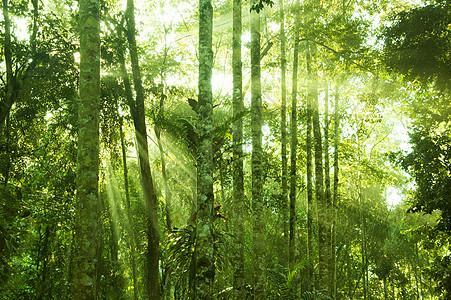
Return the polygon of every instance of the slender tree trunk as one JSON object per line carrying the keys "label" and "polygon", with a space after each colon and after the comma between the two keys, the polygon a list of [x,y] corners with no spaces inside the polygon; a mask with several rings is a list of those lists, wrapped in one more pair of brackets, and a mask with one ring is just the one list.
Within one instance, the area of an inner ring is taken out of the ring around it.
{"label": "slender tree trunk", "polygon": [[38,231],[39,237],[38,248],[36,252],[36,267],[37,277],[35,289],[36,289],[36,299],[46,299],[52,295],[51,291],[52,283],[48,282],[49,261],[51,258],[52,248],[53,248],[51,244],[53,240],[54,236],[54,230],[51,225],[47,225],[43,235],[41,233],[41,226]]}
{"label": "slender tree trunk", "polygon": [[[155,125],[155,133],[160,155],[160,159],[162,167],[162,175],[165,192],[166,205],[165,206],[166,221],[167,229],[168,234],[172,232],[172,220],[171,215],[172,199],[172,195],[171,191],[169,187],[166,169],[166,164],[164,154],[163,146],[161,140],[161,130],[160,125]],[[164,97],[161,95],[160,104],[160,111],[164,110],[163,109],[163,101]],[[163,112],[160,112],[160,120],[161,120]]]}
{"label": "slender tree trunk", "polygon": [[[11,166],[11,155],[10,151],[11,143],[10,119],[9,114],[6,118],[6,128],[5,132],[6,138],[6,150],[5,152],[6,156],[5,160],[6,160],[4,171],[3,173],[4,181],[3,183],[5,187],[7,187],[9,179]],[[0,136],[2,135],[1,128],[0,130]]]}
{"label": "slender tree trunk", "polygon": [[320,291],[329,296],[328,286],[329,278],[328,268],[330,259],[329,258],[329,249],[327,245],[328,236],[330,233],[329,227],[328,206],[325,197],[324,189],[323,156],[320,120],[319,115],[318,90],[318,83],[316,79],[316,74],[312,72],[313,74],[310,78],[309,82],[311,98],[313,103],[312,107],[313,111],[312,121],[313,125],[314,146],[315,166],[315,185],[316,199],[318,207],[318,243],[319,263],[318,267],[319,271],[318,280]]}
{"label": "slender tree trunk", "polygon": [[147,136],[147,131],[145,117],[144,95],[136,43],[135,32],[134,7],[133,0],[127,0],[126,18],[127,24],[127,35],[130,54],[134,85],[136,93],[135,113],[134,120],[137,143],[139,166],[140,164],[141,181],[148,222],[147,237],[148,241],[147,258],[147,270],[146,279],[147,291],[149,299],[159,299],[159,237],[157,207],[157,198],[150,169]]}
{"label": "slender tree trunk", "polygon": [[251,114],[252,150],[251,165],[252,163],[252,204],[253,226],[253,246],[254,254],[253,258],[254,274],[254,299],[266,299],[265,256],[265,229],[262,218],[264,211],[262,189],[263,185],[262,180],[262,109],[261,82],[260,55],[260,16],[256,11],[252,10],[250,14],[251,50]]}
{"label": "slender tree trunk", "polygon": [[242,0],[234,0],[233,3],[233,55],[232,59],[233,69],[233,116],[234,120],[233,129],[233,177],[234,229],[236,238],[234,259],[235,263],[234,276],[234,299],[239,300],[243,298],[245,284],[244,279],[244,250],[245,242],[244,237],[245,233],[243,224],[245,207],[243,159],[243,116],[244,108],[243,99],[242,76],[241,42],[242,24]]}
{"label": "slender tree trunk", "polygon": [[333,214],[332,219],[332,254],[333,280],[333,298],[336,299],[337,287],[337,270],[336,247],[336,232],[337,212],[337,208],[339,196],[338,191],[339,177],[339,136],[340,132],[339,127],[339,87],[337,84],[336,86],[334,104],[334,159],[333,166],[334,170],[333,189],[333,199],[332,210]]}
{"label": "slender tree trunk", "polygon": [[281,145],[282,167],[282,189],[283,233],[288,249],[283,255],[287,262],[285,266],[289,267],[290,261],[290,240],[291,236],[289,236],[289,223],[288,215],[289,208],[288,201],[288,190],[287,181],[288,173],[287,150],[287,133],[286,128],[287,124],[286,117],[286,108],[287,110],[286,97],[287,92],[286,85],[286,70],[287,66],[286,55],[286,45],[285,28],[284,11],[283,0],[279,0],[280,22],[280,33],[279,31],[280,39],[281,63],[281,136]]}
{"label": "slender tree trunk", "polygon": [[[307,133],[306,142],[306,158],[307,192],[307,224],[308,238],[307,243],[308,261],[309,259],[308,268],[308,288],[310,291],[314,290],[315,285],[314,266],[316,258],[313,247],[314,237],[313,218],[314,214],[313,197],[313,179],[312,164],[313,160],[312,145],[312,101],[310,92],[307,97],[307,106],[306,135]],[[311,76],[311,58],[310,53],[307,49],[306,54],[306,61],[308,76]]]}
{"label": "slender tree trunk", "polygon": [[99,235],[99,198],[98,191],[99,157],[99,111],[100,89],[100,38],[99,1],[80,0],[79,4],[80,44],[80,85],[79,89],[77,175],[77,198],[75,218],[75,253],[74,262],[76,267],[73,274],[72,293],[73,299],[97,299],[96,268],[98,256],[96,252]]}
{"label": "slender tree trunk", "polygon": [[4,53],[6,69],[6,92],[3,101],[0,101],[0,133],[3,129],[4,124],[10,112],[11,108],[15,101],[15,97],[14,92],[16,84],[16,80],[14,75],[12,65],[13,67],[11,48],[11,28],[9,15],[8,0],[3,0],[2,3],[3,16],[4,20],[4,42],[3,49]]}
{"label": "slender tree trunk", "polygon": [[293,61],[292,88],[291,105],[291,124],[290,128],[291,132],[291,151],[290,158],[291,162],[290,167],[290,222],[289,255],[290,269],[293,270],[295,265],[295,251],[296,229],[296,199],[297,159],[297,147],[298,143],[297,136],[297,98],[298,88],[297,90],[299,47],[300,5],[300,1],[296,0],[295,32]]}
{"label": "slender tree trunk", "polygon": [[197,155],[197,204],[196,249],[195,262],[196,274],[195,299],[212,299],[213,295],[213,286],[215,271],[214,261],[213,228],[213,207],[214,203],[213,182],[213,139],[212,135],[213,129],[212,77],[213,61],[212,41],[213,11],[211,0],[200,0],[199,5],[199,72],[198,89],[199,93],[198,98],[199,107],[198,120],[198,129],[199,143]]}
{"label": "slender tree trunk", "polygon": [[137,300],[139,297],[137,277],[136,258],[135,250],[136,248],[135,243],[135,239],[133,227],[133,223],[131,214],[130,199],[129,187],[128,176],[128,169],[126,157],[126,147],[124,139],[123,124],[123,120],[121,120],[120,127],[120,135],[122,155],[123,168],[124,180],[124,186],[126,201],[126,215],[128,221],[125,226],[128,234],[129,240],[130,255],[132,274],[133,290],[134,300]]}
{"label": "slender tree trunk", "polygon": [[367,300],[367,268],[366,245],[366,219],[364,213],[364,202],[363,204],[364,199],[361,188],[360,183],[360,173],[358,176],[358,195],[360,214],[360,219],[361,241],[361,260],[362,284],[363,296],[363,300]]}
{"label": "slender tree trunk", "polygon": [[164,155],[163,146],[161,142],[161,123],[164,117],[164,100],[167,98],[165,94],[165,79],[167,55],[168,53],[167,40],[168,30],[164,24],[164,53],[163,64],[160,71],[162,90],[160,97],[158,114],[154,130],[156,135],[157,142],[160,154],[160,158],[162,166],[162,175],[165,192],[166,203],[165,208],[167,231],[169,235],[172,231],[172,221],[171,217],[172,203],[172,194],[168,184],[165,159]]}
{"label": "slender tree trunk", "polygon": [[329,86],[326,80],[325,92],[325,96],[324,137],[324,161],[325,183],[325,198],[327,218],[327,235],[326,244],[328,255],[329,260],[327,265],[328,273],[328,281],[327,283],[330,297],[334,295],[334,265],[335,257],[334,252],[332,246],[332,235],[334,230],[329,218],[331,218],[332,204],[331,186],[330,177],[330,169],[329,146]]}
{"label": "slender tree trunk", "polygon": [[[108,216],[109,224],[109,240],[108,247],[110,256],[109,260],[111,264],[110,270],[112,282],[111,281],[112,291],[116,299],[124,299],[124,284],[123,271],[119,257],[119,237],[120,231],[118,212],[116,204],[110,201],[106,201],[106,205],[105,210]],[[115,199],[113,195],[118,191],[116,186],[113,184],[115,175],[115,171],[112,165],[108,163],[107,170],[107,176],[106,180],[107,184],[107,197],[115,201]],[[111,154],[109,160],[113,162],[113,158]]]}
{"label": "slender tree trunk", "polygon": [[35,55],[36,53],[36,42],[38,26],[38,18],[39,4],[38,0],[32,0],[33,11],[32,28],[32,33],[30,37],[30,43],[32,51],[32,54]]}

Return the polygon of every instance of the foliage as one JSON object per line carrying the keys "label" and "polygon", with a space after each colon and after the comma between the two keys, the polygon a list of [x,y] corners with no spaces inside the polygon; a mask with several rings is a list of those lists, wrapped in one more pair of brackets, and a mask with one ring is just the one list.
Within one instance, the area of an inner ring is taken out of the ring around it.
{"label": "foliage", "polygon": [[419,79],[424,82],[437,81],[440,86],[445,87],[449,86],[449,82],[451,66],[449,58],[451,53],[451,37],[449,25],[451,21],[451,11],[448,0],[427,5],[393,14],[390,26],[385,28],[384,34],[385,44],[385,59],[388,66],[392,69],[400,72],[405,76],[411,79]]}

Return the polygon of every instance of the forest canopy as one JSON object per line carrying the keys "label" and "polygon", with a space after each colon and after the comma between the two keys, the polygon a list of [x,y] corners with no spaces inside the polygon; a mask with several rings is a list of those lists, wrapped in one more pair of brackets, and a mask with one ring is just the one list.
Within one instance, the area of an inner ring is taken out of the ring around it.
{"label": "forest canopy", "polygon": [[131,0],[2,0],[0,32],[0,299],[355,299],[449,299],[451,295],[451,4],[448,0],[420,1],[223,0],[161,0],[153,1]]}

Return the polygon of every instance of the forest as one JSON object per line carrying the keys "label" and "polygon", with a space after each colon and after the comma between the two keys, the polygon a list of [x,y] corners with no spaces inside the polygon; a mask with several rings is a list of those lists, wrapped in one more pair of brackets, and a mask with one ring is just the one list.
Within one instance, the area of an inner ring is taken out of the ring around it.
{"label": "forest", "polygon": [[162,299],[257,299],[325,299],[402,300],[451,299],[451,0],[153,0],[2,0],[0,30],[0,299]]}

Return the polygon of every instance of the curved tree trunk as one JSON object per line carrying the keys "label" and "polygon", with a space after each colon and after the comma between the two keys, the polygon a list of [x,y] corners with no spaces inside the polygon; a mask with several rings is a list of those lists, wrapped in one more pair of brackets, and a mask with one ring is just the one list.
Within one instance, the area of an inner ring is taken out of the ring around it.
{"label": "curved tree trunk", "polygon": [[136,135],[139,165],[140,165],[141,181],[148,222],[147,237],[148,241],[147,258],[147,268],[146,281],[147,291],[149,299],[159,299],[159,237],[157,207],[157,197],[155,191],[149,163],[149,157],[145,116],[144,95],[136,43],[135,32],[134,7],[133,0],[127,0],[126,16],[127,26],[127,37],[129,46],[134,86],[136,93],[136,100],[133,111],[135,112],[134,121]]}

